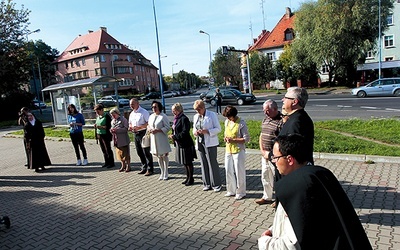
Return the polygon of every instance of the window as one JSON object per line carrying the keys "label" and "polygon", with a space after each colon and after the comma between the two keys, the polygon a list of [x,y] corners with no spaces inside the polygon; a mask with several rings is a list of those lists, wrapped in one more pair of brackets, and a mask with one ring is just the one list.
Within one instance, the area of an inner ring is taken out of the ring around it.
{"label": "window", "polygon": [[100,68],[95,68],[95,75],[98,76],[100,75]]}
{"label": "window", "polygon": [[99,57],[100,56],[96,55],[94,57],[94,62],[97,63],[99,62]]}
{"label": "window", "polygon": [[71,68],[74,68],[74,64],[72,60],[70,63]]}
{"label": "window", "polygon": [[85,66],[86,64],[84,57],[82,60],[82,65]]}
{"label": "window", "polygon": [[118,55],[113,55],[113,61],[119,60],[118,59]]}
{"label": "window", "polygon": [[389,25],[393,25],[394,24],[393,21],[393,13],[389,14],[388,13],[387,20],[387,24]]}
{"label": "window", "polygon": [[368,59],[374,58],[374,54],[372,50],[368,51],[367,50],[366,57]]}
{"label": "window", "polygon": [[107,75],[107,68],[101,68],[101,75]]}
{"label": "window", "polygon": [[130,73],[131,75],[131,71],[133,69],[130,67],[116,67],[116,73],[119,74],[126,74]]}
{"label": "window", "polygon": [[285,41],[289,41],[293,40],[294,36],[293,31],[291,29],[287,29],[285,32]]}
{"label": "window", "polygon": [[395,46],[394,45],[394,36],[392,35],[386,35],[388,36],[384,36],[384,47],[386,48]]}
{"label": "window", "polygon": [[395,58],[391,57],[385,57],[385,59],[383,60],[387,61],[391,61]]}
{"label": "window", "polygon": [[127,55],[127,61],[131,62],[131,56],[129,55]]}
{"label": "window", "polygon": [[106,62],[106,59],[104,55],[100,55],[100,61],[102,62]]}
{"label": "window", "polygon": [[68,69],[69,67],[69,66],[68,62],[65,62],[65,68]]}
{"label": "window", "polygon": [[321,72],[322,74],[326,74],[329,73],[329,69],[328,65],[324,64],[321,68]]}
{"label": "window", "polygon": [[271,52],[267,53],[267,56],[270,61],[275,61],[276,60],[275,53],[276,52]]}
{"label": "window", "polygon": [[80,67],[80,61],[78,60],[76,60],[75,63],[77,66],[78,67]]}
{"label": "window", "polygon": [[136,76],[136,82],[137,82],[141,81],[139,80],[139,76]]}

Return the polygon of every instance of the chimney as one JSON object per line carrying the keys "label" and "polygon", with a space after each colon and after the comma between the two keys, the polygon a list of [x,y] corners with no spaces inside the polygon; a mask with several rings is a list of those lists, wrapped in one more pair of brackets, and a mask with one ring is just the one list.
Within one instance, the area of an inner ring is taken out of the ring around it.
{"label": "chimney", "polygon": [[92,30],[88,30],[88,33],[92,33],[94,31]]}
{"label": "chimney", "polygon": [[105,32],[107,32],[107,28],[105,27],[100,27],[101,30]]}
{"label": "chimney", "polygon": [[291,10],[289,7],[286,7],[286,13],[285,14],[287,19],[289,19],[291,16],[292,15]]}

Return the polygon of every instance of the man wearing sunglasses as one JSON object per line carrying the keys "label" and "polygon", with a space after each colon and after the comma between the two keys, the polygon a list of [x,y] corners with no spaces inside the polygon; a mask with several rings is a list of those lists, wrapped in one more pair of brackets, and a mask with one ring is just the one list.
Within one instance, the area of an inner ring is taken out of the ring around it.
{"label": "man wearing sunglasses", "polygon": [[274,142],[272,160],[276,165],[283,178],[275,184],[276,197],[279,201],[272,226],[262,234],[258,241],[259,249],[372,249],[363,227],[350,201],[339,182],[330,170],[323,167],[311,165],[306,156],[306,141],[303,136],[296,134],[290,135],[279,135]]}

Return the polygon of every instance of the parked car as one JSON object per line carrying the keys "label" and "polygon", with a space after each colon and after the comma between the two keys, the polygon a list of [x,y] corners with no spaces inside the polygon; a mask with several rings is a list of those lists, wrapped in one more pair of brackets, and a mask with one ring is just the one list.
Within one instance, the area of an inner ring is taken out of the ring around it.
{"label": "parked car", "polygon": [[38,108],[44,109],[48,106],[43,102],[38,100],[34,100],[32,101],[33,105],[32,105],[34,109],[40,109]]}
{"label": "parked car", "polygon": [[117,96],[118,98],[118,107],[130,106],[129,105],[129,100],[121,97],[121,96],[117,95],[119,96],[113,95],[109,95],[111,96],[105,96],[99,99],[98,102],[99,103],[104,105],[104,107],[108,107],[117,106]]}
{"label": "parked car", "polygon": [[164,91],[163,94],[164,98],[168,98],[173,97],[173,93],[170,91]]}
{"label": "parked car", "polygon": [[141,97],[141,101],[142,100],[158,99],[162,97],[161,96],[159,92],[149,92],[149,93]]}
{"label": "parked car", "polygon": [[[215,92],[216,87],[212,86],[210,86],[210,90],[207,91],[200,94],[199,98],[202,100],[206,102],[209,102],[211,98],[215,95],[216,91]],[[219,86],[221,87],[217,87],[221,90],[219,91],[226,90],[230,90],[234,89],[235,90],[240,91],[240,90],[238,86]]]}
{"label": "parked car", "polygon": [[396,96],[400,97],[400,78],[381,78],[383,79],[378,79],[364,86],[352,89],[351,93],[352,93],[353,96],[356,96],[361,98],[369,96]]}
{"label": "parked car", "polygon": [[[222,104],[225,105],[230,104],[237,105],[250,104],[255,102],[256,101],[256,97],[252,94],[246,94],[239,91],[235,89],[220,89],[220,92],[222,96]],[[203,99],[204,101],[209,103],[213,106],[217,105],[216,104],[216,99],[214,98],[215,92],[215,90],[210,90],[205,96]]]}

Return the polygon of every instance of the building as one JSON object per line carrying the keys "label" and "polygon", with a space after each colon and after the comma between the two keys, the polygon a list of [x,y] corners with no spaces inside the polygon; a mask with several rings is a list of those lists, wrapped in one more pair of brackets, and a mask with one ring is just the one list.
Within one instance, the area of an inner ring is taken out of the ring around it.
{"label": "building", "polygon": [[[381,37],[381,49],[379,43],[379,39],[377,39],[376,44],[372,50],[368,51],[366,55],[366,59],[364,64],[358,64],[357,70],[360,74],[361,83],[368,82],[378,78],[379,76],[379,61],[381,61],[381,78],[386,77],[399,76],[400,72],[400,0],[397,0],[393,3],[394,7],[392,10],[392,13],[388,15],[387,19],[388,29],[384,31]],[[382,57],[380,58],[380,50]]]}
{"label": "building", "polygon": [[[107,33],[107,28],[102,27],[97,31],[93,31],[89,30],[87,34],[77,36],[55,61],[57,83],[62,83],[102,76],[112,76],[119,79],[118,88],[118,92],[123,93],[131,93],[135,92],[144,93],[148,89],[159,89],[159,78],[156,67],[138,51],[129,49]],[[112,93],[114,89],[104,85],[103,93]]]}
{"label": "building", "polygon": [[[295,15],[294,14],[289,7],[287,7],[285,13],[275,26],[272,31],[263,30],[259,36],[254,40],[254,44],[247,50],[250,52],[257,51],[266,55],[273,63],[277,61],[284,50],[285,45],[290,44],[293,40],[295,36],[294,30],[293,28]],[[281,89],[285,88],[284,87],[283,83],[281,80],[271,81],[270,84],[272,88]]]}

